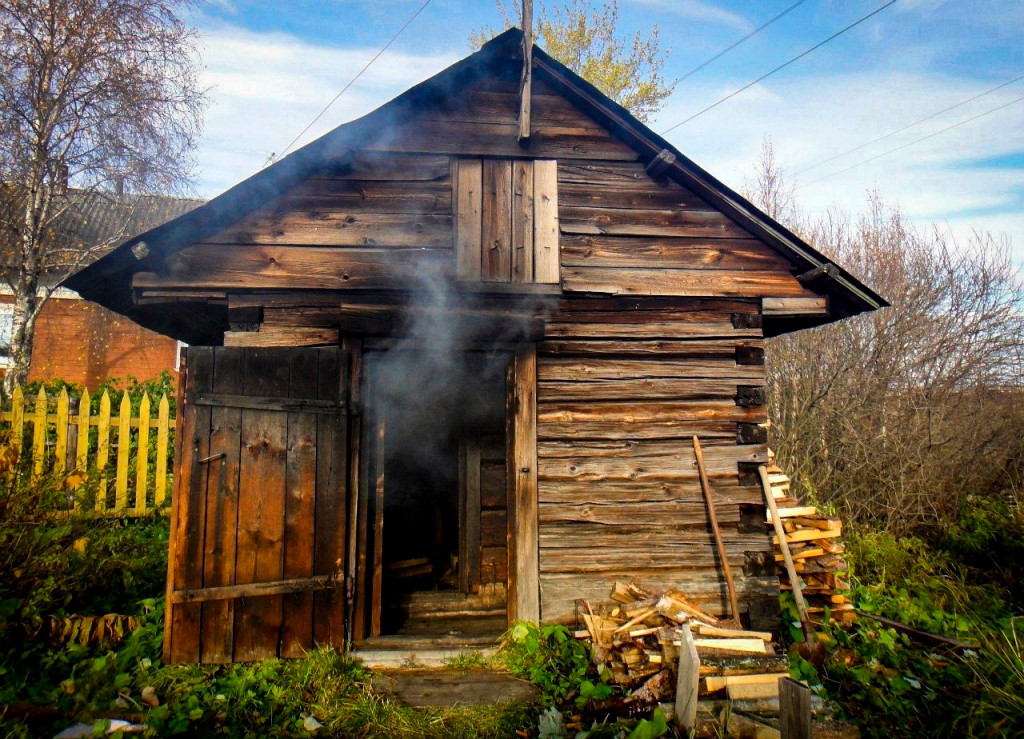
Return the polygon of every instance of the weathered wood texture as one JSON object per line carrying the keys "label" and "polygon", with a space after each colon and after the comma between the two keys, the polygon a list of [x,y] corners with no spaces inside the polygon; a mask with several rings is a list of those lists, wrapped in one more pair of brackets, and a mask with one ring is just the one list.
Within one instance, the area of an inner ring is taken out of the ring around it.
{"label": "weathered wood texture", "polygon": [[[344,646],[344,603],[340,588],[346,535],[347,437],[347,363],[341,349],[259,349],[194,347],[189,349],[182,409],[182,454],[174,500],[175,522],[172,533],[175,558],[168,602],[170,628],[165,636],[169,661],[214,663],[299,656],[316,643]],[[204,599],[203,592],[230,593],[233,586],[267,583],[314,581],[318,579],[337,583],[326,591],[268,589],[270,594]],[[203,398],[241,398],[260,402],[210,403]],[[191,602],[173,602],[181,592],[189,592]]]}
{"label": "weathered wood texture", "polygon": [[712,482],[725,555],[734,571],[741,611],[779,592],[770,561],[772,546],[766,531],[744,529],[745,511],[764,505],[758,487],[742,485],[738,466],[767,458],[764,444],[742,444],[742,430],[766,420],[765,407],[748,402],[752,394],[741,389],[764,385],[764,364],[741,364],[737,348],[760,342],[760,328],[734,328],[758,324],[759,303],[739,300],[654,300],[566,299],[549,321],[549,339],[539,345],[537,411],[541,612],[543,621],[573,620],[576,598],[605,599],[612,580],[639,577],[657,588],[675,587],[715,614],[729,612],[725,581],[702,494],[691,437],[697,434],[703,446],[707,473]]}
{"label": "weathered wood texture", "polygon": [[[618,295],[763,298],[786,310],[817,311],[821,298],[795,280],[790,263],[694,193],[670,180],[651,178],[637,154],[538,78],[533,88],[530,147],[523,150],[518,141],[519,79],[481,79],[449,98],[432,102],[410,118],[398,119],[340,166],[334,165],[261,204],[239,220],[134,277],[133,285],[142,300],[162,300],[185,291],[296,290],[417,290],[438,279],[517,284],[559,284],[568,292]],[[363,323],[350,333],[386,333],[386,328]],[[352,324],[316,327],[352,329]]]}
{"label": "weathered wood texture", "polygon": [[456,160],[452,168],[453,173],[456,275],[459,280],[493,283],[529,284],[534,283],[556,284],[559,280],[557,166],[554,160]]}
{"label": "weathered wood texture", "polygon": [[640,163],[597,159],[559,162],[558,174],[559,213],[562,257],[562,284],[565,291],[622,295],[674,295],[678,296],[814,298],[791,274],[791,266],[780,256],[688,190],[673,182],[651,178]]}

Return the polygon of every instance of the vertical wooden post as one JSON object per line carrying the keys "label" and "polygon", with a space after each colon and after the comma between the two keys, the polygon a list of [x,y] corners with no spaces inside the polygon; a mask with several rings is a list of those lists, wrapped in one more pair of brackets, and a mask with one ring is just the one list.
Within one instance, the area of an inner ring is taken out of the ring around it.
{"label": "vertical wooden post", "polygon": [[514,543],[515,615],[517,619],[535,622],[540,621],[538,498],[536,421],[537,408],[536,397],[537,362],[535,344],[520,347],[514,359],[513,418],[513,452],[510,459],[510,478],[513,482],[512,514],[514,518],[515,539]]}
{"label": "vertical wooden post", "polygon": [[381,628],[383,560],[383,549],[384,503],[386,479],[385,475],[386,467],[386,417],[383,407],[378,408],[375,459],[374,518],[372,576],[371,587],[371,611],[370,636],[377,636],[381,635]]}
{"label": "vertical wooden post", "polygon": [[523,66],[520,90],[520,106],[518,122],[519,126],[518,137],[520,145],[528,143],[531,133],[532,64],[533,28],[533,0],[523,0],[522,16],[523,48]]}
{"label": "vertical wooden post", "polygon": [[700,662],[689,623],[683,623],[681,630],[681,634],[675,704],[675,723],[685,737],[696,729],[696,716],[697,712]]}
{"label": "vertical wooden post", "polygon": [[25,404],[23,392],[20,387],[15,387],[12,395],[11,428],[10,445],[20,457],[23,441],[24,409]]}
{"label": "vertical wooden post", "polygon": [[131,430],[130,426],[131,416],[131,403],[127,392],[124,392],[119,408],[118,423],[115,495],[115,510],[120,512],[127,509],[128,470]]}
{"label": "vertical wooden post", "polygon": [[[91,400],[88,390],[83,390],[79,403],[76,424],[76,438],[75,469],[82,474],[82,480],[75,488],[80,490],[85,483],[84,477],[88,468],[88,454],[91,407]],[[77,495],[75,506],[79,506]],[[99,503],[100,497],[97,496],[97,506]]]}
{"label": "vertical wooden post", "polygon": [[782,739],[812,739],[810,700],[810,691],[809,687],[789,677],[784,677],[779,680],[780,731]]}
{"label": "vertical wooden post", "polygon": [[54,467],[57,474],[66,472],[68,441],[70,400],[66,388],[62,388],[58,397],[56,425],[56,438],[54,460]]}
{"label": "vertical wooden post", "polygon": [[40,477],[44,471],[46,452],[46,422],[47,396],[44,389],[40,387],[35,403],[33,419],[33,477]]}
{"label": "vertical wooden post", "polygon": [[157,441],[155,467],[155,483],[154,506],[158,509],[164,505],[167,486],[167,462],[169,438],[169,402],[165,392],[161,397],[158,407]]}
{"label": "vertical wooden post", "polygon": [[96,510],[106,509],[107,487],[107,479],[105,472],[109,459],[110,424],[111,412],[111,403],[108,391],[104,390],[100,400],[98,424],[97,425],[98,435],[96,464],[100,472],[99,484],[97,489]]}
{"label": "vertical wooden post", "polygon": [[150,420],[151,415],[149,395],[145,392],[140,404],[139,417],[139,425],[135,501],[134,510],[136,515],[144,515],[146,507],[146,496],[148,484],[148,452]]}

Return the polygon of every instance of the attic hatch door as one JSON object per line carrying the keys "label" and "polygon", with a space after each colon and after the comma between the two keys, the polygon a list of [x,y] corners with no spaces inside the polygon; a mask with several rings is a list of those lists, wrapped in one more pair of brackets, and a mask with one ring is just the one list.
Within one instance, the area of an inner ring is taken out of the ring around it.
{"label": "attic hatch door", "polygon": [[345,604],[342,589],[346,539],[349,420],[347,405],[350,384],[348,355],[340,348],[262,348],[192,347],[185,350],[183,389],[178,411],[176,487],[173,501],[164,651],[165,661],[214,663],[300,656],[317,643],[345,647]]}
{"label": "attic hatch door", "polygon": [[453,219],[455,226],[456,276],[462,282],[529,284],[558,284],[560,280],[557,161],[549,160],[452,159]]}

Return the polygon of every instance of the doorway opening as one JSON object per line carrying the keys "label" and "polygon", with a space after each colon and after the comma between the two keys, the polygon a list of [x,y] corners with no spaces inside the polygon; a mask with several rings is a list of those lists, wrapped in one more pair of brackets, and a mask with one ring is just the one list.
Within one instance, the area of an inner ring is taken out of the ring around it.
{"label": "doorway opening", "polygon": [[366,404],[370,411],[361,442],[366,445],[366,513],[368,629],[363,630],[368,637],[387,636],[461,640],[499,635],[507,626],[508,553],[507,434],[508,371],[511,352],[460,352],[441,363],[428,351],[393,351],[366,354]]}

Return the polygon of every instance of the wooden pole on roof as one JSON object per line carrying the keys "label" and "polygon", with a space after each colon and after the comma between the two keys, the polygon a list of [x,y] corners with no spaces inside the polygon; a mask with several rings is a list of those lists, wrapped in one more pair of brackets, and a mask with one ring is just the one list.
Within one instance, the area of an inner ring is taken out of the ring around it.
{"label": "wooden pole on roof", "polygon": [[533,0],[523,0],[522,15],[523,47],[523,67],[520,91],[519,129],[518,138],[520,145],[527,145],[531,134],[532,57],[533,37]]}

